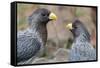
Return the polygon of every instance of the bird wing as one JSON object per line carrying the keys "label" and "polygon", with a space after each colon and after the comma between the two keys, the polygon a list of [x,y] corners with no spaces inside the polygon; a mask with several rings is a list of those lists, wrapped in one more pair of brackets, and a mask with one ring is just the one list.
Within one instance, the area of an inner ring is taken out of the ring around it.
{"label": "bird wing", "polygon": [[36,55],[39,50],[40,50],[41,44],[37,39],[38,38],[33,38],[30,34],[29,36],[24,34],[21,35],[21,33],[17,38],[17,60],[18,62],[27,60],[32,57]]}
{"label": "bird wing", "polygon": [[85,61],[90,60],[96,60],[96,49],[94,49],[90,43],[86,42],[87,43],[76,43],[71,46],[73,46],[70,52],[70,60],[73,61],[82,61],[87,60]]}

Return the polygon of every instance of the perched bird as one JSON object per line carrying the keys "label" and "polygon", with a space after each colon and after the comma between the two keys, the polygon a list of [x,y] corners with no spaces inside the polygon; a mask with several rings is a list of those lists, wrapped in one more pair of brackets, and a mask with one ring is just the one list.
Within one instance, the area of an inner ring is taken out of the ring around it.
{"label": "perched bird", "polygon": [[31,59],[31,60],[35,60],[33,59],[38,56],[40,53],[41,52],[44,50],[44,45],[46,44],[47,38],[47,30],[46,25],[49,21],[56,20],[57,18],[55,14],[44,8],[39,8],[41,9],[38,9],[32,13],[33,14],[29,16],[29,26],[30,24],[29,28],[25,29],[27,30],[22,31],[18,31],[17,36],[17,62],[20,63],[25,64],[25,63],[29,64],[29,62],[26,62]]}
{"label": "perched bird", "polygon": [[85,61],[92,60],[96,60],[96,49],[94,48],[93,47],[90,42],[90,35],[88,31],[81,21],[77,20],[76,20],[72,23],[68,23],[70,24],[66,25],[67,29],[68,27],[71,32],[72,32],[74,39],[71,49],[69,55],[69,61]]}

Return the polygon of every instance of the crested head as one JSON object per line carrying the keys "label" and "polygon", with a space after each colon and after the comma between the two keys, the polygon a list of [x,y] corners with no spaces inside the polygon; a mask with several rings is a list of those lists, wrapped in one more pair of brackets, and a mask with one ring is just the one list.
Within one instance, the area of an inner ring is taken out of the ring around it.
{"label": "crested head", "polygon": [[46,9],[42,8],[40,9],[38,9],[33,12],[29,17],[29,24],[32,25],[33,23],[40,24],[47,24],[49,20],[48,17],[50,13],[50,11]]}
{"label": "crested head", "polygon": [[81,37],[81,39],[90,40],[90,35],[88,31],[82,22],[78,20],[74,20],[76,21],[72,22],[72,29],[69,30],[72,32],[72,33],[75,39],[79,37]]}
{"label": "crested head", "polygon": [[47,30],[46,25],[48,22],[56,19],[56,15],[49,10],[44,8],[40,8],[36,10],[29,16],[29,25],[30,27],[29,28],[35,33],[33,34],[39,38],[40,41],[41,39],[43,43],[44,42],[47,40]]}
{"label": "crested head", "polygon": [[32,13],[29,17],[29,24],[31,25],[35,23],[39,25],[45,25],[50,21],[56,19],[56,15],[51,12],[50,10],[44,8],[40,8],[38,9]]}

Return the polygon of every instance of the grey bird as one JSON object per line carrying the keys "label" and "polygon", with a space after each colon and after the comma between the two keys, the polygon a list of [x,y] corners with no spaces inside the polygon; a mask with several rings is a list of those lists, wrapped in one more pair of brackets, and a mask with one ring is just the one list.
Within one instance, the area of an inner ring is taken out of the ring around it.
{"label": "grey bird", "polygon": [[30,24],[29,28],[25,29],[27,30],[22,31],[18,31],[17,36],[17,63],[25,64],[29,64],[32,62],[29,62],[31,58],[31,61],[35,59],[35,58],[39,56],[39,55],[44,49],[44,45],[46,44],[47,38],[47,30],[46,25],[49,21],[56,20],[57,18],[55,14],[48,10],[44,8],[40,8],[38,9],[32,13],[33,14],[29,16],[29,26]]}
{"label": "grey bird", "polygon": [[81,21],[79,20],[75,20],[74,22],[70,23],[67,25],[65,26],[72,32],[74,39],[74,41],[73,41],[71,49],[69,53],[69,61],[85,61],[92,60],[96,60],[96,49],[94,48],[93,47],[90,42],[90,35],[88,31]]}

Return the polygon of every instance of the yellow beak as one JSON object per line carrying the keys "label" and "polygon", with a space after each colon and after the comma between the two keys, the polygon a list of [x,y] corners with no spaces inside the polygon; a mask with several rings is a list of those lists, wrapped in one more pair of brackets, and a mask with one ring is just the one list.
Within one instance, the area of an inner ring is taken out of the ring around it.
{"label": "yellow beak", "polygon": [[66,25],[66,29],[67,28],[72,30],[73,29],[72,24],[71,22],[70,24]]}
{"label": "yellow beak", "polygon": [[51,20],[57,20],[57,16],[53,13],[50,13],[49,18]]}

